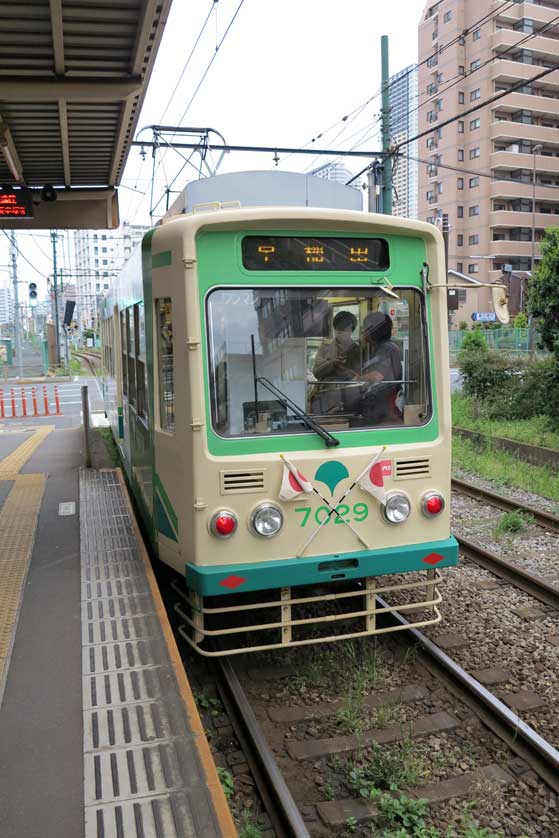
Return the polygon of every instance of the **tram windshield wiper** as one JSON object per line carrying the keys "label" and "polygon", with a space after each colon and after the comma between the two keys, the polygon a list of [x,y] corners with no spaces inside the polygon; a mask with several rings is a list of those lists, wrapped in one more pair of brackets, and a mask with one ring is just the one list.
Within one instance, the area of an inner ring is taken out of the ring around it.
{"label": "tram windshield wiper", "polygon": [[271,393],[275,396],[282,406],[289,410],[303,422],[308,428],[312,430],[324,440],[327,447],[334,447],[340,444],[340,440],[336,438],[304,411],[284,393],[265,377],[258,377],[254,380],[260,384]]}

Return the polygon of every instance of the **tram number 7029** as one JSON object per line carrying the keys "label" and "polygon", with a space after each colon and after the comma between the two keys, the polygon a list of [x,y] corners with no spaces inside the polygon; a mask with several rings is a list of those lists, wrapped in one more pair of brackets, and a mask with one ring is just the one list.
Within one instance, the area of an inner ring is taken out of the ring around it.
{"label": "tram number 7029", "polygon": [[[336,524],[341,524],[347,521],[361,522],[367,519],[369,512],[368,504],[361,502],[357,502],[351,507],[347,504],[340,504],[335,509],[337,515],[331,513],[328,525],[332,520]],[[308,506],[304,507],[297,507],[294,511],[303,515],[300,523],[300,527],[305,527],[313,518],[317,525],[322,523],[328,516],[331,510],[325,506],[320,506],[315,509],[313,517],[313,507]]]}

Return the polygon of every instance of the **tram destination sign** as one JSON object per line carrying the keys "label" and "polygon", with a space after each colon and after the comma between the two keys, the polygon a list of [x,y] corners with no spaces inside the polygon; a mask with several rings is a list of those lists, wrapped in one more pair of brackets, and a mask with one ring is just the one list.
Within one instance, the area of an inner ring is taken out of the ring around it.
{"label": "tram destination sign", "polygon": [[389,266],[389,257],[388,244],[385,239],[368,238],[318,237],[280,236],[245,236],[242,242],[242,257],[244,267],[249,270],[294,271],[385,271]]}
{"label": "tram destination sign", "polygon": [[32,194],[25,190],[14,190],[3,188],[0,191],[0,219],[4,218],[17,219],[30,219],[34,217]]}

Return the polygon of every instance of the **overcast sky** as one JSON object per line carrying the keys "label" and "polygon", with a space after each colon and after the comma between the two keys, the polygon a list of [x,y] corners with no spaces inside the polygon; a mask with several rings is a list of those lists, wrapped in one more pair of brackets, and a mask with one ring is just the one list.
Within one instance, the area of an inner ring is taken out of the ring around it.
{"label": "overcast sky", "polygon": [[[360,111],[360,106],[380,91],[380,35],[387,34],[390,40],[390,73],[397,72],[417,60],[417,25],[426,0],[392,0],[386,3],[373,0],[245,0],[189,110],[182,116],[241,0],[174,0],[138,125],[163,124],[216,128],[230,143],[301,147],[322,133],[313,146],[350,148],[360,141],[366,149],[380,148],[376,124],[380,108],[380,96]],[[119,194],[121,220],[149,225],[149,189],[152,162],[149,154],[143,164],[138,149],[131,149]],[[21,234],[17,241],[22,253],[45,275],[52,271],[52,264],[46,256],[51,250],[47,232],[36,231],[33,237]],[[272,155],[229,153],[222,162],[220,172],[274,168]],[[175,175],[183,161],[172,151],[166,153],[157,171],[154,194],[158,196]],[[293,155],[280,161],[280,169],[303,172],[328,160]],[[21,280],[38,281],[41,299],[46,288],[46,281],[20,258],[17,264]],[[213,5],[214,10],[172,101],[163,114],[196,39]],[[3,235],[0,257],[0,285],[7,284],[8,243]],[[189,164],[173,188],[181,188],[197,174]],[[68,248],[60,245],[62,264],[67,268]],[[356,172],[366,160],[350,162],[349,168]]]}

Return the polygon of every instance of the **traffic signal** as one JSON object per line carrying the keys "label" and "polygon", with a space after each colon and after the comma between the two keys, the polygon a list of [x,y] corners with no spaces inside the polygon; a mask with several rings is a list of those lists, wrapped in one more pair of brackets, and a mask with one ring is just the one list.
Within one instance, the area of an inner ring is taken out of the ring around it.
{"label": "traffic signal", "polygon": [[30,304],[33,306],[37,304],[37,298],[38,294],[37,289],[37,283],[31,282],[28,286],[28,293]]}

